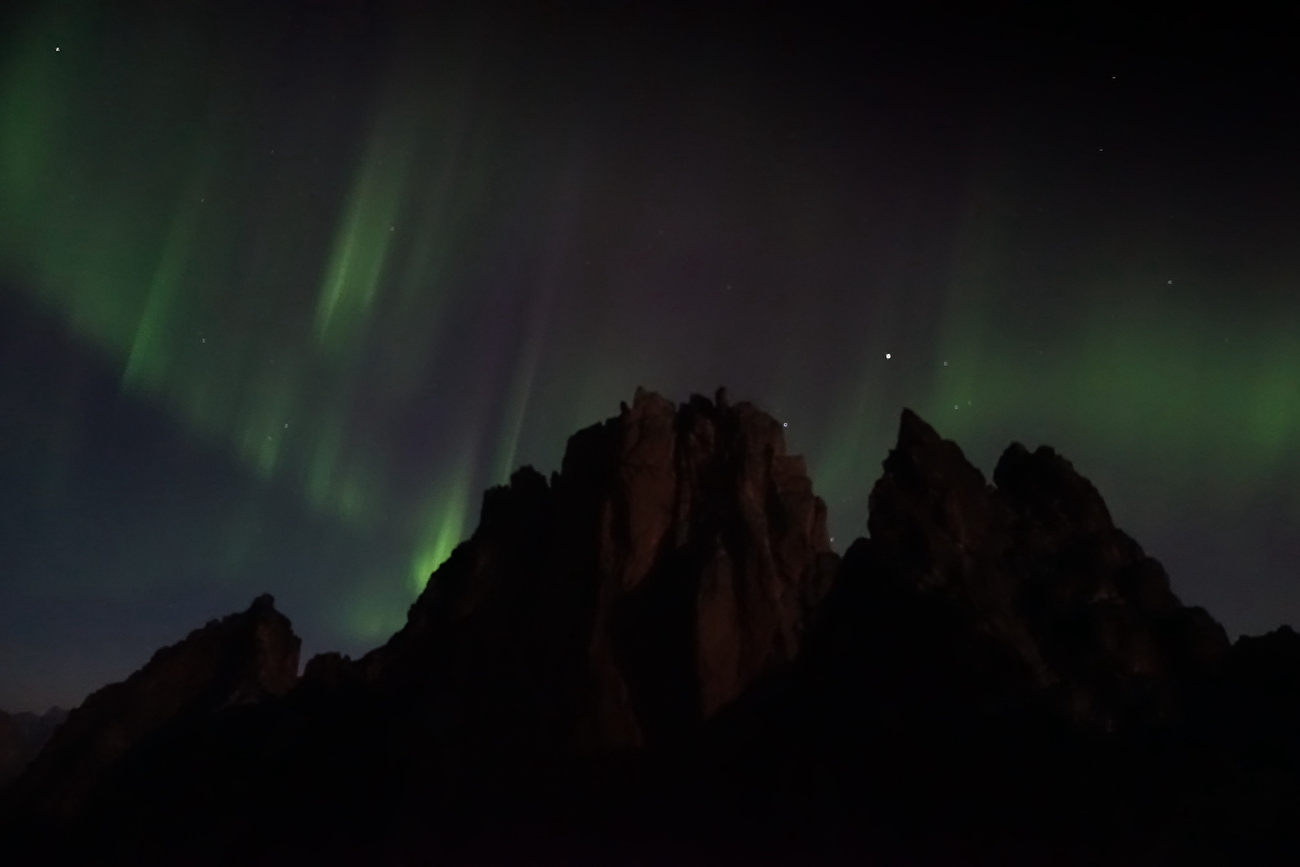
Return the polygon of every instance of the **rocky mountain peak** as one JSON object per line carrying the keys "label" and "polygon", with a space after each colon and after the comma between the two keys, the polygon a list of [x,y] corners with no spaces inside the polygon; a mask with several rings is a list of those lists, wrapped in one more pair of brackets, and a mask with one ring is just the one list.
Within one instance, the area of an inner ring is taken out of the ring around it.
{"label": "rocky mountain peak", "polygon": [[[747,402],[732,403],[721,390],[714,401],[696,395],[680,406],[641,388],[616,416],[572,436],[559,471],[549,481],[528,467],[485,495],[477,532],[435,574],[412,610],[408,624],[389,644],[359,662],[364,678],[383,683],[417,682],[435,692],[452,693],[468,715],[482,717],[481,732],[507,719],[533,736],[602,748],[676,737],[716,713],[765,670],[795,658],[808,612],[831,581],[837,558],[830,550],[824,503],[814,495],[803,459],[787,455],[781,424]],[[477,684],[496,683],[492,695],[479,694]]]}
{"label": "rocky mountain peak", "polygon": [[1112,519],[1101,495],[1093,485],[1076,471],[1072,463],[1045,445],[1031,452],[1020,443],[1013,443],[1003,453],[994,471],[993,480],[1003,499],[1017,511],[1032,514],[1040,526],[1066,532],[1104,533],[1115,530]]}
{"label": "rocky mountain peak", "polygon": [[1020,661],[1032,682],[1070,718],[1084,725],[1108,730],[1127,721],[1170,721],[1181,713],[1180,683],[1208,678],[1229,651],[1226,634],[1202,609],[1184,606],[1171,591],[1165,570],[1114,524],[1100,494],[1067,460],[1046,446],[1031,452],[1019,443],[1009,446],[998,463],[991,487],[955,444],[944,439],[911,411],[903,412],[897,444],[884,463],[884,474],[872,491],[868,525],[875,578],[948,607],[979,641],[994,643]]}
{"label": "rocky mountain peak", "polygon": [[72,710],[39,754],[5,794],[9,801],[38,816],[55,817],[74,814],[106,768],[147,736],[173,722],[216,713],[287,693],[297,682],[300,642],[287,618],[275,609],[271,595],[259,596],[246,611],[211,621],[176,644],[158,650],[148,662],[124,681],[101,688]]}

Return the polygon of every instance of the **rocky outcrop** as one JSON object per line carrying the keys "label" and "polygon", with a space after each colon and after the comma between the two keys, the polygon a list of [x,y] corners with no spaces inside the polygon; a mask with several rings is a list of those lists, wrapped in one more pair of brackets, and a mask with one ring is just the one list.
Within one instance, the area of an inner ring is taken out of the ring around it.
{"label": "rocky outcrop", "polygon": [[1173,724],[1183,713],[1190,695],[1220,672],[1229,651],[1228,637],[1203,609],[1184,606],[1173,593],[1163,568],[1115,525],[1100,495],[1065,459],[1046,446],[1033,451],[1013,443],[998,461],[991,486],[952,441],[944,440],[914,413],[904,411],[896,444],[871,495],[868,548],[845,564],[861,574],[844,578],[875,585],[874,603],[885,611],[898,607],[884,631],[891,636],[919,617],[914,629],[923,633],[942,621],[949,624],[942,642],[960,641],[968,651],[948,655],[951,665],[967,667],[968,688],[988,701],[1009,689],[1026,701],[1040,698],[1075,725],[1106,732],[1122,726]]}
{"label": "rocky outcrop", "polygon": [[287,693],[296,683],[300,642],[286,617],[275,610],[272,597],[265,595],[256,599],[248,610],[209,623],[176,644],[157,651],[147,664],[124,681],[107,686],[90,695],[81,706],[71,711],[38,756],[5,793],[7,801],[22,812],[38,818],[58,819],[74,815],[105,770],[154,732],[178,720],[213,714]]}
{"label": "rocky outcrop", "polygon": [[[359,661],[357,668],[365,680],[393,686],[416,684],[462,710],[473,731],[486,738],[516,743],[538,741],[596,751],[678,738],[714,715],[765,670],[796,658],[809,612],[831,581],[837,561],[829,546],[824,503],[814,496],[803,459],[787,455],[780,423],[751,405],[696,397],[681,407],[640,389],[618,416],[571,437],[560,472],[548,480],[528,467],[485,495],[479,528],[436,574],[410,612],[408,624],[385,646]],[[312,665],[312,673],[338,681],[338,660]]]}

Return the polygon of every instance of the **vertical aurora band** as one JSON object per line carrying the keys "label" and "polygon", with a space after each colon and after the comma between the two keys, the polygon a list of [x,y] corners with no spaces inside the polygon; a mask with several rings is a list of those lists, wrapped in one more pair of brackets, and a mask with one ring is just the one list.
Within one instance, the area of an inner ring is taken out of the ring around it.
{"label": "vertical aurora band", "polygon": [[[279,66],[212,47],[203,18],[180,14],[147,32],[116,19],[112,3],[74,2],[40,4],[0,35],[0,264],[5,278],[59,315],[69,329],[112,361],[128,391],[165,408],[198,438],[238,458],[250,473],[354,529],[391,539],[407,553],[407,569],[387,578],[410,595],[468,530],[479,490],[504,479],[520,459],[555,458],[565,435],[607,414],[639,384],[679,397],[725,384],[790,418],[792,447],[805,453],[842,538],[857,534],[901,405],[914,406],[988,465],[991,449],[1019,436],[1052,442],[1081,462],[1154,475],[1164,489],[1243,502],[1298,475],[1294,443],[1300,440],[1300,324],[1290,264],[1272,286],[1245,264],[1232,277],[1213,277],[1191,242],[1145,243],[1163,213],[1139,213],[1112,231],[1142,239],[1128,247],[1105,239],[1031,286],[1022,261],[1047,245],[1013,215],[1029,211],[1028,181],[1002,169],[973,179],[953,235],[927,246],[908,236],[906,215],[869,200],[877,192],[901,202],[924,187],[892,189],[894,167],[854,181],[855,160],[826,171],[826,153],[858,153],[848,140],[802,150],[803,132],[760,154],[772,118],[808,118],[768,103],[732,128],[718,111],[685,136],[656,134],[698,120],[672,113],[598,137],[611,113],[573,99],[572,116],[544,101],[547,86],[508,92],[480,68],[410,39],[395,52],[408,67],[335,73],[332,61],[292,72],[315,84],[297,107],[255,72]],[[924,272],[925,309],[915,303],[909,268],[939,247],[946,273]],[[1038,322],[1025,309],[1046,295],[1057,319]],[[368,607],[357,629],[369,635],[386,615]],[[1269,298],[1235,311],[1232,297]],[[1084,223],[1061,223],[1062,238]]]}
{"label": "vertical aurora band", "polygon": [[[377,84],[372,123],[360,125],[363,146],[350,158],[346,148],[309,152],[293,170],[322,189],[353,158],[352,180],[332,203],[333,221],[291,200],[298,192],[278,181],[274,149],[243,128],[234,79],[200,59],[186,65],[163,47],[128,43],[135,69],[174,68],[193,88],[140,86],[99,47],[100,6],[85,2],[68,8],[49,4],[4,38],[5,63],[0,73],[0,251],[5,272],[119,364],[124,388],[167,407],[198,436],[232,453],[270,485],[293,487],[312,507],[359,530],[404,538],[412,557],[407,586],[416,593],[464,535],[471,502],[481,487],[508,474],[523,422],[541,335],[531,337],[500,395],[483,394],[470,412],[453,412],[433,424],[416,472],[386,445],[431,398],[423,372],[440,366],[448,349],[436,337],[467,266],[465,238],[494,230],[483,200],[494,195],[491,165],[502,157],[491,124],[465,136],[467,95],[441,84],[431,99],[402,92],[400,83]],[[248,258],[247,226],[262,226],[257,264]],[[356,620],[360,631],[389,618],[370,608]],[[137,154],[105,175],[96,166],[132,151]],[[113,114],[96,108],[110,100],[128,101]],[[161,140],[153,128],[172,130]],[[193,83],[215,77],[206,89]]]}

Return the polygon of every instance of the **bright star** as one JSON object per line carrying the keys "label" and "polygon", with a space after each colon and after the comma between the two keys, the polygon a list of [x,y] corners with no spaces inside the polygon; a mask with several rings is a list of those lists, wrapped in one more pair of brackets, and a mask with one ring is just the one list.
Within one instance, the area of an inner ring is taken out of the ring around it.
{"label": "bright star", "polygon": [[890,353],[886,353],[885,356],[886,360],[888,360],[891,358],[891,354]]}

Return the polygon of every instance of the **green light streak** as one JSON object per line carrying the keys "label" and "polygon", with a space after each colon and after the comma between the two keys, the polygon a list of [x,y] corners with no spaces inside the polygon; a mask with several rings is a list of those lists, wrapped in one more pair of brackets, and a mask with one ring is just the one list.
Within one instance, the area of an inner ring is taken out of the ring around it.
{"label": "green light streak", "polygon": [[[9,219],[29,210],[41,193],[58,141],[67,97],[68,65],[60,55],[52,50],[57,38],[58,24],[51,15],[36,17],[4,43],[4,54],[10,59],[0,70],[0,161],[0,187],[6,192],[6,203],[0,206]],[[17,228],[16,224],[6,227],[6,234]]]}
{"label": "green light streak", "polygon": [[433,573],[445,562],[462,539],[469,506],[470,460],[464,460],[451,480],[427,510],[428,517],[425,522],[426,532],[417,548],[411,563],[411,585],[417,594],[424,589]]}
{"label": "green light streak", "polygon": [[381,135],[374,136],[349,200],[332,250],[316,308],[315,327],[319,341],[326,346],[341,346],[356,333],[375,301],[402,206],[403,190],[407,181],[411,144],[407,135]]}
{"label": "green light streak", "polygon": [[404,607],[379,591],[372,594],[363,594],[353,600],[347,611],[345,627],[347,632],[356,639],[366,642],[381,642],[389,637],[405,624]]}
{"label": "green light streak", "polygon": [[[111,3],[40,3],[0,40],[0,278],[32,295],[116,366],[124,389],[169,411],[197,439],[234,457],[270,488],[295,491],[312,509],[394,553],[385,578],[369,574],[363,600],[341,618],[348,629],[372,639],[399,622],[405,606],[462,539],[472,498],[490,471],[503,480],[513,466],[540,356],[540,332],[532,334],[504,394],[488,386],[471,409],[455,408],[429,437],[435,457],[412,461],[392,447],[415,438],[407,428],[441,369],[448,313],[484,275],[482,238],[493,238],[501,207],[518,203],[501,194],[511,164],[496,121],[462,69],[381,75],[371,106],[324,98],[299,110],[246,74],[265,60],[224,54],[223,42],[209,40],[204,9],[168,10],[144,33]],[[340,109],[359,133],[358,141],[336,141]],[[476,447],[446,454],[444,443],[468,441]],[[426,45],[409,45],[418,69]],[[222,568],[237,570],[243,555],[233,556]],[[268,108],[293,117],[266,121]]]}
{"label": "green light streak", "polygon": [[181,197],[164,244],[150,278],[144,304],[129,349],[123,373],[123,384],[129,388],[157,388],[163,386],[170,368],[171,354],[168,346],[188,282],[187,270],[191,262],[198,232],[199,208],[206,172],[199,172]]}
{"label": "green light streak", "polygon": [[498,484],[506,482],[514,469],[521,435],[541,350],[543,327],[542,323],[536,323],[517,367],[506,402],[506,411],[499,444],[493,465],[491,481]]}

